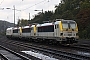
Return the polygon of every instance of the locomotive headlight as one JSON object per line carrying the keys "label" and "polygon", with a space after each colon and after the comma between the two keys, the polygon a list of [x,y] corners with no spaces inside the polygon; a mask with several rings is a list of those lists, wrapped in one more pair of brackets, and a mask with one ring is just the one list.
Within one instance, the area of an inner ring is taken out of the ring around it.
{"label": "locomotive headlight", "polygon": [[76,33],[76,38],[79,38],[78,33]]}
{"label": "locomotive headlight", "polygon": [[63,33],[60,33],[61,36],[63,36]]}
{"label": "locomotive headlight", "polygon": [[76,33],[76,36],[78,36],[78,33]]}

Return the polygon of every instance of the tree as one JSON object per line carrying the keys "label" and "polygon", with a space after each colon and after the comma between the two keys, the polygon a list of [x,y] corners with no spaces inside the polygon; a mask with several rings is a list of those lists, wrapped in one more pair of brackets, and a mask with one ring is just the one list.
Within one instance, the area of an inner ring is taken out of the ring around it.
{"label": "tree", "polygon": [[28,25],[28,20],[24,19],[22,19],[20,20],[19,18],[17,26],[24,26]]}
{"label": "tree", "polygon": [[64,19],[71,19],[72,20],[74,18],[72,12],[71,13],[68,9],[68,11],[66,11],[63,13],[61,18]]}
{"label": "tree", "polygon": [[38,14],[34,16],[34,18],[29,22],[36,23],[43,23],[43,21],[48,21],[52,19],[51,17],[53,14],[53,12],[51,11],[46,11],[43,13],[39,12]]}
{"label": "tree", "polygon": [[79,12],[76,17],[77,17],[77,18],[79,22],[80,30],[86,29],[90,21],[90,8],[86,9],[84,9]]}
{"label": "tree", "polygon": [[90,8],[90,0],[85,0],[85,1],[80,3],[81,9],[83,9]]}

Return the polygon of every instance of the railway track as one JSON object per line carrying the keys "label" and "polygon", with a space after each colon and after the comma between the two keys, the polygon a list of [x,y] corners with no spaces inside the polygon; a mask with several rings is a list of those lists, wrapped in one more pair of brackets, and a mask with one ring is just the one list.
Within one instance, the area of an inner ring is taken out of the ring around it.
{"label": "railway track", "polygon": [[88,52],[90,52],[90,47],[86,47],[82,45],[76,45],[74,46],[70,46],[70,48],[77,50]]}
{"label": "railway track", "polygon": [[90,56],[83,55],[75,53],[74,53],[67,51],[60,49],[62,50],[59,50],[51,48],[44,46],[39,46],[28,43],[21,42],[15,41],[9,41],[6,43],[8,43],[20,46],[24,48],[28,48],[29,50],[29,48],[33,50],[35,50],[49,54],[50,54],[58,58],[58,59],[62,59],[63,58],[67,59],[80,60],[86,60],[90,59]]}
{"label": "railway track", "polygon": [[0,48],[2,48],[0,51],[0,56],[1,56],[3,60],[32,60],[22,55],[11,50],[5,47],[0,45]]}
{"label": "railway track", "polygon": [[[28,47],[31,48],[35,50],[46,52],[53,55],[60,57],[62,57],[68,59],[83,60],[84,59],[90,59],[90,57],[82,55],[80,55],[68,52],[60,50],[58,50],[50,48],[41,47],[33,46],[34,47],[30,46]],[[26,45],[26,47],[27,47],[27,46]]]}

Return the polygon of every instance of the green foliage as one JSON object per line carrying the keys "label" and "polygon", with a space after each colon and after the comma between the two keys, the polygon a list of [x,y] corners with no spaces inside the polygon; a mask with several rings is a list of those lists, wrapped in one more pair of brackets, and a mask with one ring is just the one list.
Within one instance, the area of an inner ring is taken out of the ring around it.
{"label": "green foliage", "polygon": [[74,18],[72,13],[68,10],[69,11],[67,11],[62,14],[62,18],[65,19],[70,19],[70,20]]}
{"label": "green foliage", "polygon": [[53,12],[49,11],[45,11],[45,13],[40,13],[40,12],[36,15],[34,17],[31,21],[28,22],[31,23],[43,23],[43,21],[48,21],[54,18],[50,17],[53,15]]}
{"label": "green foliage", "polygon": [[19,18],[17,26],[24,26],[28,25],[28,20],[24,19],[22,19],[20,20]]}
{"label": "green foliage", "polygon": [[80,6],[81,4],[81,9],[90,8],[90,1],[88,0],[83,1],[85,2],[81,2],[81,3]]}
{"label": "green foliage", "polygon": [[78,20],[79,23],[78,23],[80,27],[80,29],[81,31],[87,28],[90,23],[90,8],[81,10],[80,11],[76,16]]}

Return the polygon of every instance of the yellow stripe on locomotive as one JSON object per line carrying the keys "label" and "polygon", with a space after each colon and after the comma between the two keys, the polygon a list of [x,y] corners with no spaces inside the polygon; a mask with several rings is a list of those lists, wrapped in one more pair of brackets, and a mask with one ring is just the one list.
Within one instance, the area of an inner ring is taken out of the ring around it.
{"label": "yellow stripe on locomotive", "polygon": [[61,20],[59,24],[60,30],[60,31],[64,30],[62,28],[62,24]]}

